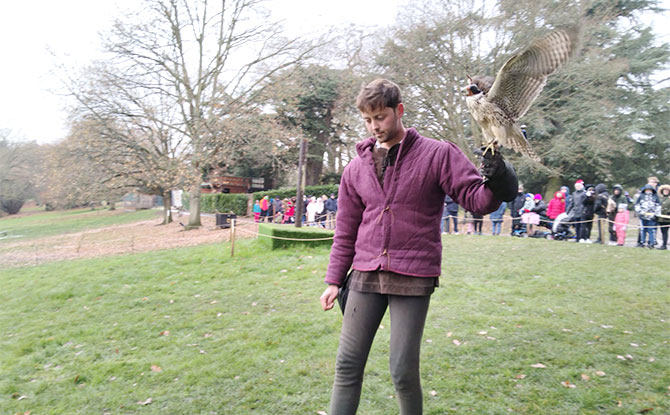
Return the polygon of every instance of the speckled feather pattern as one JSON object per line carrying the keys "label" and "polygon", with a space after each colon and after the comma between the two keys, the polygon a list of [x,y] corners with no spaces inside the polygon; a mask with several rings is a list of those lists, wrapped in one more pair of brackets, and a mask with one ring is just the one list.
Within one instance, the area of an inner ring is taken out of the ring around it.
{"label": "speckled feather pattern", "polygon": [[533,41],[527,49],[520,53],[511,57],[500,69],[490,90],[467,98],[466,103],[473,117],[480,126],[488,143],[497,140],[499,145],[509,147],[534,159],[539,159],[526,140],[516,122],[520,118],[526,113],[547,82],[547,77],[557,71],[573,55],[577,41],[577,30],[569,30],[557,29]]}

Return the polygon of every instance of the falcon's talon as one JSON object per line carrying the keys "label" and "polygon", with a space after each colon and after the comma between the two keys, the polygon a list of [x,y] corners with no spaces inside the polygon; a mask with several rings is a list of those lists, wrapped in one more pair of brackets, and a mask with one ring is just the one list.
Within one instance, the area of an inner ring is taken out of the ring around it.
{"label": "falcon's talon", "polygon": [[495,141],[491,142],[485,147],[485,148],[482,154],[482,156],[483,158],[490,149],[492,156],[496,155],[495,154],[495,150],[497,146],[497,142]]}

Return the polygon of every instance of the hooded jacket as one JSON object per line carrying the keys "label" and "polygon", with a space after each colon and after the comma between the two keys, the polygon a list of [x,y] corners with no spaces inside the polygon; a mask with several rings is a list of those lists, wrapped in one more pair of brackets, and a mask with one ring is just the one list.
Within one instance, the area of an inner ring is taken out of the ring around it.
{"label": "hooded jacket", "polygon": [[567,207],[566,208],[566,212],[571,220],[578,220],[582,218],[584,214],[584,201],[586,198],[586,192],[583,188],[582,190],[575,190],[572,195]]}
{"label": "hooded jacket", "polygon": [[[616,211],[627,210],[631,210],[633,206],[632,202],[628,196],[626,196],[624,190],[622,186],[618,184],[613,186],[613,193],[610,198],[615,202],[616,206]],[[614,193],[616,190],[620,190],[618,195]]]}
{"label": "hooded jacket", "polygon": [[524,207],[526,195],[522,192],[518,192],[514,200],[510,201],[508,207],[509,207],[512,218],[519,218],[521,215],[520,210]]}
{"label": "hooded jacket", "polygon": [[[648,184],[644,186],[644,187],[635,205],[635,212],[639,215],[641,219],[650,220],[655,220],[656,217],[661,215],[661,204],[655,189],[652,185]],[[646,190],[651,190],[651,193],[647,194]]]}
{"label": "hooded jacket", "polygon": [[450,196],[446,195],[444,203],[445,203],[445,211],[452,215],[457,215],[459,210],[459,206]]}
{"label": "hooded jacket", "polygon": [[[416,277],[434,277],[440,275],[442,250],[439,226],[446,193],[466,210],[486,214],[496,210],[501,202],[481,177],[476,168],[454,144],[422,137],[415,129],[409,128],[401,143],[395,164],[387,167],[382,186],[377,178],[371,151],[376,141],[373,136],[355,145],[359,156],[351,161],[343,171],[339,192],[337,226],[325,280],[329,284],[341,285],[350,267],[360,271],[383,270]],[[501,200],[514,198],[518,184],[514,171],[508,166],[504,179],[508,182]]]}
{"label": "hooded jacket", "polygon": [[547,215],[550,219],[554,219],[561,213],[565,212],[565,205],[564,194],[560,191],[556,191],[554,197],[550,201],[547,208]]}
{"label": "hooded jacket", "polygon": [[596,198],[594,204],[594,213],[600,218],[605,218],[607,215],[606,208],[607,210],[607,204],[610,197],[609,193],[607,192],[607,188],[604,183],[600,183],[595,187],[596,193]]}

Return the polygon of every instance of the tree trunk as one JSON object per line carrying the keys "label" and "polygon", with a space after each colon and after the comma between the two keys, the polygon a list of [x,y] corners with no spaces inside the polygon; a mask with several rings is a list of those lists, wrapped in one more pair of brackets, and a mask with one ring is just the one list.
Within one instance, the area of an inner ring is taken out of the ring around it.
{"label": "tree trunk", "polygon": [[302,224],[302,217],[304,205],[303,200],[303,167],[305,155],[305,151],[306,143],[303,137],[300,143],[300,148],[298,164],[297,192],[296,196],[295,213],[295,227],[301,228]]}
{"label": "tree trunk", "polygon": [[172,214],[171,209],[172,201],[171,196],[171,192],[172,191],[168,190],[163,193],[163,203],[164,207],[163,222],[160,224],[165,225],[173,222]]}
{"label": "tree trunk", "polygon": [[550,177],[544,190],[545,200],[549,200],[554,197],[553,196],[556,191],[560,190],[560,188],[563,184],[562,182],[562,178],[558,177]]}
{"label": "tree trunk", "polygon": [[201,226],[200,207],[200,200],[201,194],[200,183],[198,182],[193,185],[190,191],[189,204],[189,219],[186,229],[192,229],[197,228]]}
{"label": "tree trunk", "polygon": [[111,211],[115,211],[116,209],[116,202],[112,200],[111,200],[109,201],[108,202],[109,206],[109,210]]}

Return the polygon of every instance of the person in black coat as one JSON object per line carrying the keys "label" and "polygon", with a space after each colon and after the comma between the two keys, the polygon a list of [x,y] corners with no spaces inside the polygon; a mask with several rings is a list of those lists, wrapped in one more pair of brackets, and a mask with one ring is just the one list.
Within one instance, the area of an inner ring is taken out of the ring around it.
{"label": "person in black coat", "polygon": [[600,183],[595,187],[596,197],[594,203],[594,213],[598,219],[598,237],[596,243],[605,244],[605,238],[604,234],[606,226],[605,221],[608,215],[607,211],[608,201],[610,196],[604,183]]}
{"label": "person in black coat", "polygon": [[512,233],[521,227],[521,215],[520,211],[523,207],[525,203],[525,197],[523,184],[519,183],[518,188],[518,192],[516,198],[512,201],[508,203],[508,208],[510,209],[510,213],[512,217]]}
{"label": "person in black coat", "polygon": [[582,203],[583,205],[582,215],[582,219],[585,223],[582,224],[582,234],[580,238],[584,243],[591,243],[590,236],[592,229],[593,222],[594,216],[594,208],[596,197],[596,193],[595,186],[591,184],[587,184],[585,187],[585,196]]}
{"label": "person in black coat", "polygon": [[576,181],[574,186],[575,190],[571,198],[569,203],[566,207],[566,211],[569,222],[574,222],[575,234],[578,242],[584,240],[583,235],[583,229],[584,201],[586,197],[583,180],[580,179]]}

